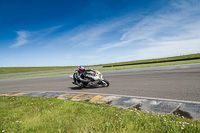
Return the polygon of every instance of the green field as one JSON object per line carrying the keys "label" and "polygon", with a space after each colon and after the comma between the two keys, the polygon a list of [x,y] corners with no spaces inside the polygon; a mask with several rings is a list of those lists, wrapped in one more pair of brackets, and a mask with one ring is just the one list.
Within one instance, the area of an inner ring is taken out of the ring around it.
{"label": "green field", "polygon": [[[114,67],[98,68],[97,69],[97,70],[102,71],[114,70],[127,69],[137,68],[152,67],[161,66],[174,65],[187,64],[200,63],[200,59],[196,60],[182,61],[175,62],[171,62],[159,63],[150,64],[134,65],[122,66]],[[39,74],[23,75],[19,76],[5,77],[0,77],[0,79],[4,79],[19,78],[29,77],[44,76],[53,75],[66,74],[70,74],[74,72],[74,70],[70,71],[66,71],[56,72],[43,73]]]}
{"label": "green field", "polygon": [[[0,67],[0,74],[6,74],[15,73],[32,72],[43,71],[58,70],[69,69],[73,68],[77,68],[77,66],[66,66],[60,67],[62,66],[58,66],[56,67]],[[108,64],[95,65],[98,66],[104,66],[121,65],[125,64],[140,63],[145,62],[162,61],[168,60],[181,59],[186,59],[191,58],[200,57],[200,54],[193,54],[189,55],[179,56],[174,57],[164,58],[155,59],[145,60],[136,61],[124,62]],[[85,66],[88,67],[92,67],[90,66]]]}
{"label": "green field", "polygon": [[125,109],[121,109],[116,107],[112,107],[105,104],[101,104],[86,102],[78,102],[66,100],[62,100],[53,98],[47,98],[39,97],[41,98],[31,97],[6,97],[0,96],[0,132],[7,132],[12,133],[16,132],[22,133],[26,132],[30,133],[34,132],[39,133],[66,133],[87,133],[91,132],[100,133],[142,133],[146,132],[151,133],[195,133],[200,132],[200,122],[187,119],[178,116],[172,115],[161,115],[146,113],[133,109],[135,108]]}
{"label": "green field", "polygon": [[[145,64],[134,65],[120,66],[113,67],[95,68],[100,71],[114,70],[127,69],[135,68],[152,67],[161,66],[174,65],[187,64],[200,63],[200,59],[197,59],[193,60],[180,61],[170,62],[159,63]],[[68,69],[77,68],[77,66],[67,66],[65,67],[7,67],[0,67],[0,74],[7,74],[16,73],[29,72],[46,71],[55,70],[59,70]],[[176,57],[164,58],[152,60],[148,60],[129,62],[125,62],[109,64],[99,65],[101,66],[105,66],[120,65],[130,63],[139,63],[144,62],[161,61],[167,60],[182,59],[186,59],[191,58],[200,57],[200,54],[191,54],[193,55],[178,56]],[[52,75],[65,74],[69,74],[74,72],[74,70],[70,71],[52,72],[47,73],[35,74],[26,75],[7,77],[0,77],[0,79],[20,78],[27,77],[43,76]],[[92,67],[90,66],[86,66],[86,68],[88,67]],[[97,64],[96,66],[98,66]]]}
{"label": "green field", "polygon": [[60,70],[67,69],[78,68],[74,66],[69,66],[63,67],[57,66],[59,67],[0,67],[0,74],[6,74],[17,73],[32,72],[45,71],[56,70]]}
{"label": "green field", "polygon": [[177,60],[186,59],[195,58],[199,58],[200,56],[200,54],[193,54],[189,55],[178,56],[172,57],[163,58],[153,59],[143,60],[135,61],[123,62],[115,63],[105,64],[102,66],[106,66],[119,65],[128,64],[139,63],[154,62],[164,61],[171,60]]}

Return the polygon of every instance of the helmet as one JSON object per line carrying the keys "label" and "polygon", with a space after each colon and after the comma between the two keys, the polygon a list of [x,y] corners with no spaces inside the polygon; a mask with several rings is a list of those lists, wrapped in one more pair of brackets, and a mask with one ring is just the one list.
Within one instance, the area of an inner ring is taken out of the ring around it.
{"label": "helmet", "polygon": [[85,70],[86,69],[82,66],[79,66],[78,69],[79,72],[81,72]]}

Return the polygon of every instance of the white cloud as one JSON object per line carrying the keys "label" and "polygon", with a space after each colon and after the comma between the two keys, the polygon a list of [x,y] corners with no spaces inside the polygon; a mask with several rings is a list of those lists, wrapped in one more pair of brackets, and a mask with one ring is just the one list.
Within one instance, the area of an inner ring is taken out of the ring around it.
{"label": "white cloud", "polygon": [[79,56],[79,58],[86,59],[95,59],[99,58],[99,56],[91,55],[82,55],[84,56]]}
{"label": "white cloud", "polygon": [[75,44],[77,46],[89,46],[98,44],[99,40],[100,41],[104,40],[109,37],[104,34],[115,31],[117,27],[123,24],[123,20],[119,21],[116,20],[115,23],[113,20],[109,20],[109,21],[102,22],[98,24],[89,24],[79,27],[79,29],[74,29],[74,30],[76,33],[69,39],[65,41],[68,43]]}
{"label": "white cloud", "polygon": [[155,43],[151,44],[151,47],[148,47],[141,49],[133,51],[134,57],[135,58],[138,60],[143,59],[160,58],[161,57],[168,57],[181,55],[185,55],[189,54],[198,53],[200,52],[200,39],[190,39],[192,40],[187,40],[171,41],[159,42],[159,44]]}
{"label": "white cloud", "polygon": [[32,43],[38,41],[43,38],[47,35],[53,32],[62,26],[56,26],[54,27],[49,28],[36,31],[24,31],[26,30],[17,31],[17,34],[16,43],[14,43],[14,44],[10,46],[10,48],[19,47],[26,44]]}
{"label": "white cloud", "polygon": [[127,40],[125,41],[121,41],[116,43],[104,45],[103,47],[96,50],[98,52],[102,51],[113,48],[118,47],[120,47],[128,44],[133,41],[131,40]]}
{"label": "white cloud", "polygon": [[[64,32],[58,36],[54,38],[52,38],[52,41],[47,44],[46,48],[58,47],[58,45],[62,47],[64,45],[75,48],[78,47],[83,47],[87,46],[91,47],[95,45],[96,46],[104,44],[106,42],[114,41],[113,40],[114,36],[126,28],[127,24],[128,23],[138,18],[132,18],[129,16],[121,16],[123,17],[112,18],[99,22],[91,22],[84,25],[81,25],[71,30]],[[120,27],[124,27],[125,28],[120,28]]]}
{"label": "white cloud", "polygon": [[16,43],[11,46],[11,48],[18,47],[27,43],[28,40],[27,39],[29,35],[29,32],[27,31],[17,31],[17,34],[18,36],[16,40]]}
{"label": "white cloud", "polygon": [[[176,56],[185,55],[189,54],[200,53],[200,39],[192,39],[190,40],[186,40],[172,41],[154,42],[149,42],[149,46],[148,47],[144,47],[139,49],[131,50],[130,51],[116,56],[115,61],[117,62],[130,61],[137,60],[152,59],[159,58]],[[188,45],[189,44],[191,45]]]}
{"label": "white cloud", "polygon": [[[195,48],[193,48],[193,52],[195,52],[195,50],[200,50],[200,43],[198,46],[196,40],[200,39],[200,2],[198,2],[198,0],[191,1],[193,2],[187,1],[182,1],[174,1],[169,5],[155,13],[148,16],[146,16],[140,21],[136,23],[125,32],[121,34],[121,38],[117,42],[113,43],[108,43],[104,45],[99,49],[98,48],[97,52],[103,52],[104,50],[108,50],[112,48],[115,48],[125,46],[133,46],[139,44],[141,44],[145,46],[147,46],[140,49],[145,51],[146,47],[149,51],[150,50],[154,51],[154,48],[157,49],[157,48],[162,49],[171,48],[175,45],[176,46],[178,46],[179,51],[184,51],[186,52],[188,47],[194,45],[190,43],[196,42],[195,43]],[[163,45],[162,46],[163,42],[167,42],[167,45]],[[171,42],[175,42],[179,44],[180,45],[177,45]],[[163,52],[158,54],[163,55]],[[156,43],[157,47],[155,47]]]}

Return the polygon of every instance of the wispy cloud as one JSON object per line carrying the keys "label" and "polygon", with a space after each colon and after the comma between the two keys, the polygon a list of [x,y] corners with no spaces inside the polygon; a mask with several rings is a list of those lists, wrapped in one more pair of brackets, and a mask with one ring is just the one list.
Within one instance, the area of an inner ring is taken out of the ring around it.
{"label": "wispy cloud", "polygon": [[111,18],[103,21],[97,22],[90,22],[86,24],[78,26],[71,30],[69,30],[52,39],[52,41],[48,44],[47,48],[50,47],[54,47],[60,45],[67,45],[71,47],[78,47],[93,46],[95,45],[96,46],[104,44],[107,42],[112,42],[118,32],[120,32],[125,28],[121,29],[120,27],[126,27],[126,24],[136,19],[137,18],[132,18],[129,16],[121,16],[123,17]]}
{"label": "wispy cloud", "polygon": [[82,55],[84,56],[79,56],[79,58],[86,59],[95,59],[99,58],[99,56],[93,55]]}
{"label": "wispy cloud", "polygon": [[[169,2],[169,5],[165,5],[158,10],[148,15],[143,15],[143,12],[132,12],[123,16],[114,17],[103,21],[98,22],[88,23],[84,25],[79,26],[69,31],[64,32],[58,37],[53,38],[47,46],[59,47],[66,48],[66,52],[72,53],[70,50],[73,50],[73,55],[74,54],[79,53],[83,53],[83,56],[75,56],[80,60],[88,60],[87,62],[91,61],[94,64],[97,58],[98,61],[103,63],[107,62],[135,60],[151,58],[157,58],[161,57],[174,56],[184,54],[190,54],[200,52],[200,46],[199,42],[200,36],[200,8],[199,10],[200,3],[195,0],[191,1],[179,0]],[[101,54],[110,57],[113,55],[117,55],[106,59],[99,56]]]}
{"label": "wispy cloud", "polygon": [[[164,42],[165,43],[169,46],[171,46],[178,45],[180,50],[185,49],[188,44],[188,46],[194,41],[200,38],[200,3],[198,0],[190,1],[183,1],[179,0],[181,1],[174,1],[169,5],[155,13],[144,17],[142,20],[136,23],[125,32],[121,34],[121,36],[118,40],[118,42],[112,43],[108,43],[104,45],[99,49],[98,48],[97,52],[101,52],[109,49],[114,48],[130,45],[133,46],[137,44],[141,44],[147,46],[152,45],[152,49],[153,49],[155,45],[159,45],[160,48],[162,48]],[[173,42],[180,42],[184,43],[184,45],[179,44],[181,43],[176,44]],[[200,46],[195,45],[197,49],[200,49]],[[187,45],[185,43],[187,42]]]}
{"label": "wispy cloud", "polygon": [[29,31],[23,30],[15,32],[17,33],[16,43],[15,43],[9,47],[11,48],[20,47],[20,46],[32,43],[37,41],[43,38],[47,35],[48,35],[56,30],[62,26],[57,26],[49,28],[36,31]]}
{"label": "wispy cloud", "polygon": [[18,36],[16,40],[16,43],[11,46],[11,48],[18,47],[27,43],[29,41],[27,39],[29,35],[29,32],[27,31],[17,31],[17,34]]}
{"label": "wispy cloud", "polygon": [[175,56],[191,54],[198,53],[200,52],[200,39],[193,39],[189,40],[170,41],[156,42],[149,42],[149,46],[148,47],[144,47],[139,49],[131,50],[125,54],[123,55],[117,56],[116,60],[119,62],[124,61],[140,60],[147,59],[151,59],[158,58]]}
{"label": "wispy cloud", "polygon": [[106,38],[105,34],[110,32],[112,31],[122,23],[118,22],[120,23],[113,23],[113,25],[108,24],[108,22],[103,22],[99,24],[98,23],[96,24],[90,24],[90,27],[89,24],[82,26],[78,32],[75,32],[77,33],[65,42],[69,43],[74,44],[77,46],[87,46],[96,45],[100,42],[102,42],[102,40],[106,40],[107,36]]}

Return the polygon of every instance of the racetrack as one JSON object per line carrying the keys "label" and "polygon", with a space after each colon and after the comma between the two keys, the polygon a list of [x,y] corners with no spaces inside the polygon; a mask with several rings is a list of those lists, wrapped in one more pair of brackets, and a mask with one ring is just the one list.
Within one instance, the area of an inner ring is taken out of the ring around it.
{"label": "racetrack", "polygon": [[0,80],[0,92],[5,92],[12,91],[16,92],[33,91],[60,91],[92,93],[97,93],[112,94],[123,95],[136,96],[157,98],[170,99],[182,100],[191,101],[196,101],[200,102],[200,64],[193,64],[191,65],[183,65],[171,66],[148,68],[144,68],[124,70],[109,71],[101,72],[104,74],[104,78],[110,82],[110,86],[107,88],[87,88],[81,89],[77,87],[71,83],[72,81],[67,74],[65,75],[60,75],[40,77],[26,78],[20,79]]}

